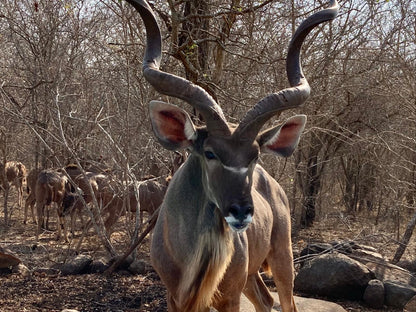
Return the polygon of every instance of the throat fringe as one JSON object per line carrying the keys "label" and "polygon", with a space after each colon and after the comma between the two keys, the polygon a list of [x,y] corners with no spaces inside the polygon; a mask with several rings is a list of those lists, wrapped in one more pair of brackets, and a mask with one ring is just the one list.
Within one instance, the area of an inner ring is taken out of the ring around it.
{"label": "throat fringe", "polygon": [[201,235],[198,240],[197,249],[187,265],[188,270],[183,274],[178,291],[178,297],[180,301],[180,306],[183,307],[183,311],[196,311],[194,312],[204,311],[211,306],[214,297],[220,295],[217,290],[220,283],[231,261],[232,256],[234,252],[234,247],[232,237],[229,231],[219,231],[213,229]]}

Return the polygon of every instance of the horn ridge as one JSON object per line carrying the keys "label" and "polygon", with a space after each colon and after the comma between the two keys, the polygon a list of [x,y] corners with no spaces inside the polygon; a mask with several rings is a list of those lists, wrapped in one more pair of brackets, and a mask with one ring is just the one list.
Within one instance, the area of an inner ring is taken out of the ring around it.
{"label": "horn ridge", "polygon": [[310,87],[307,80],[303,74],[300,59],[300,51],[304,40],[311,30],[321,23],[332,20],[337,16],[339,7],[336,0],[331,0],[329,8],[320,11],[312,15],[302,22],[291,39],[289,45],[286,63],[286,70],[289,82],[291,87],[269,95],[265,97],[252,108],[246,114],[235,132],[236,135],[243,135],[250,140],[254,140],[263,125],[272,117],[276,114],[284,110],[297,107],[301,105],[306,101],[310,94]]}
{"label": "horn ridge", "polygon": [[310,32],[314,28],[320,24],[335,19],[338,13],[339,6],[336,0],[331,0],[329,8],[322,10],[314,14],[302,22],[297,29],[290,42],[287,54],[286,65],[286,69],[289,82],[291,87],[295,86],[301,83],[301,79],[304,78],[300,61],[300,53],[301,47],[306,37]]}
{"label": "horn ridge", "polygon": [[146,31],[146,45],[142,68],[144,76],[149,83],[160,93],[181,99],[185,101],[196,109],[203,117],[209,132],[214,132],[223,135],[230,135],[231,132],[229,128],[221,108],[209,94],[204,89],[188,80],[160,70],[160,64],[162,52],[162,42],[160,29],[152,9],[145,0],[125,0],[130,4],[138,11],[144,23]]}

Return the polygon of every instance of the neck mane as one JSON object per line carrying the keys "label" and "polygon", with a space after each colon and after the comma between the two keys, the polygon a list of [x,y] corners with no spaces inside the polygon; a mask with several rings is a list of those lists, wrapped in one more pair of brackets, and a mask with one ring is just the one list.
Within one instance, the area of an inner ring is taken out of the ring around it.
{"label": "neck mane", "polygon": [[183,273],[178,290],[179,306],[183,307],[185,311],[205,311],[205,309],[210,307],[215,296],[220,295],[217,290],[220,283],[231,261],[234,251],[233,239],[232,234],[218,210],[215,206],[213,210],[215,222],[208,227],[203,227],[199,234],[198,233],[196,248],[188,261],[186,266],[187,270]]}

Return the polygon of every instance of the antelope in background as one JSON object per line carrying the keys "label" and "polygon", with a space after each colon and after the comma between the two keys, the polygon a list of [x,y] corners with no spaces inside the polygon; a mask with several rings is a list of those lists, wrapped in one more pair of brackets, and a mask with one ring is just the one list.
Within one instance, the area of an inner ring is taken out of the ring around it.
{"label": "antelope in background", "polygon": [[27,176],[26,181],[27,181],[26,188],[28,195],[26,198],[25,202],[24,213],[24,219],[23,223],[25,224],[27,223],[28,209],[30,208],[32,216],[32,219],[33,223],[36,223],[34,209],[36,202],[35,192],[37,179],[39,174],[42,170],[42,169],[37,168],[39,169],[34,169],[30,170]]}
{"label": "antelope in background", "polygon": [[21,207],[23,206],[23,185],[25,182],[27,171],[25,165],[18,161],[9,161],[4,165],[0,163],[0,172],[5,173],[5,177],[8,181],[4,181],[4,177],[3,174],[0,174],[1,186],[5,191],[5,183],[9,183],[13,185],[16,189],[18,198],[18,206]]}
{"label": "antelope in background", "polygon": [[199,112],[206,123],[206,127],[196,128],[187,113],[179,107],[158,101],[150,102],[150,116],[154,132],[160,143],[169,150],[189,149],[191,155],[174,176],[168,188],[154,231],[151,248],[151,258],[152,264],[167,288],[168,311],[209,311],[211,306],[220,311],[239,311],[241,292],[254,304],[256,311],[272,311],[273,300],[259,273],[261,267],[267,272],[272,272],[279,296],[283,312],[297,311],[293,297],[293,281],[294,273],[291,237],[290,212],[286,195],[279,185],[257,162],[260,151],[284,157],[290,156],[297,145],[307,117],[302,115],[291,117],[281,125],[260,132],[261,128],[270,118],[284,110],[297,107],[304,103],[310,94],[310,87],[302,72],[300,61],[300,48],[307,34],[320,23],[334,19],[338,11],[338,3],[333,0],[329,9],[323,10],[307,18],[296,31],[289,45],[286,68],[288,78],[291,87],[265,97],[250,110],[236,128],[228,124],[220,107],[206,91],[187,80],[160,70],[161,50],[161,34],[154,13],[145,0],[127,0],[141,15],[146,29],[147,41],[143,65],[143,75],[158,92],[184,100]]}
{"label": "antelope in background", "polygon": [[62,238],[61,231],[62,229],[64,232],[64,238],[65,242],[68,242],[67,232],[67,228],[65,224],[65,215],[69,213],[78,200],[78,195],[73,192],[74,190],[67,177],[62,171],[47,169],[49,170],[43,170],[39,173],[35,188],[35,196],[37,216],[37,221],[36,242],[37,242],[43,225],[46,225],[45,218],[45,212],[46,206],[49,206],[53,202],[57,204],[57,210],[59,222],[58,225],[58,239]]}
{"label": "antelope in background", "polygon": [[[108,237],[111,236],[114,225],[120,217],[127,213],[135,213],[138,206],[140,210],[140,223],[142,223],[143,217],[143,212],[147,212],[151,217],[162,203],[170,179],[163,177],[153,177],[146,180],[138,181],[134,184],[116,180],[110,176],[100,173],[87,172],[84,174],[80,174],[73,179],[75,184],[82,192],[84,200],[86,204],[94,204],[94,198],[99,206],[98,210],[101,216],[104,220],[104,226],[107,232]],[[76,213],[81,216],[85,210],[84,203],[78,201],[71,211],[71,219],[72,229],[75,229],[74,223]],[[78,244],[77,251],[80,246],[84,236],[91,225],[91,219],[84,226],[83,234]],[[179,164],[176,160],[173,164]],[[96,210],[92,209],[93,215]]]}

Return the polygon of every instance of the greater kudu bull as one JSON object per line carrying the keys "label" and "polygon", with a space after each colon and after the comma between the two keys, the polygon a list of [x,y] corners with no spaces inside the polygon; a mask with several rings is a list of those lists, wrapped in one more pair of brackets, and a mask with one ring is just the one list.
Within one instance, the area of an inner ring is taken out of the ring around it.
{"label": "greater kudu bull", "polygon": [[255,306],[256,311],[271,311],[273,300],[259,273],[260,268],[273,273],[283,312],[297,311],[293,298],[293,259],[291,245],[290,215],[287,197],[279,185],[257,162],[260,151],[286,157],[291,155],[297,144],[307,118],[303,115],[291,117],[284,124],[259,133],[265,122],[281,111],[301,105],[308,98],[310,91],[308,83],[302,72],[300,61],[300,48],[307,34],[320,23],[334,19],[338,11],[338,3],[333,0],[330,8],[316,13],[304,21],[294,35],[288,49],[286,70],[291,87],[265,97],[250,110],[236,128],[228,124],[220,107],[206,91],[187,80],[159,70],[161,55],[161,34],[153,12],[145,0],[127,0],[141,14],[147,33],[147,42],[143,66],[143,73],[148,82],[160,93],[182,99],[194,107],[203,116],[206,127],[196,128],[187,113],[178,107],[158,101],[150,102],[150,113],[153,129],[160,143],[169,150],[190,149],[191,155],[173,177],[162,205],[153,236],[151,251],[152,264],[167,287],[169,311],[209,311],[211,306],[220,311],[239,311],[240,299],[242,291]]}

